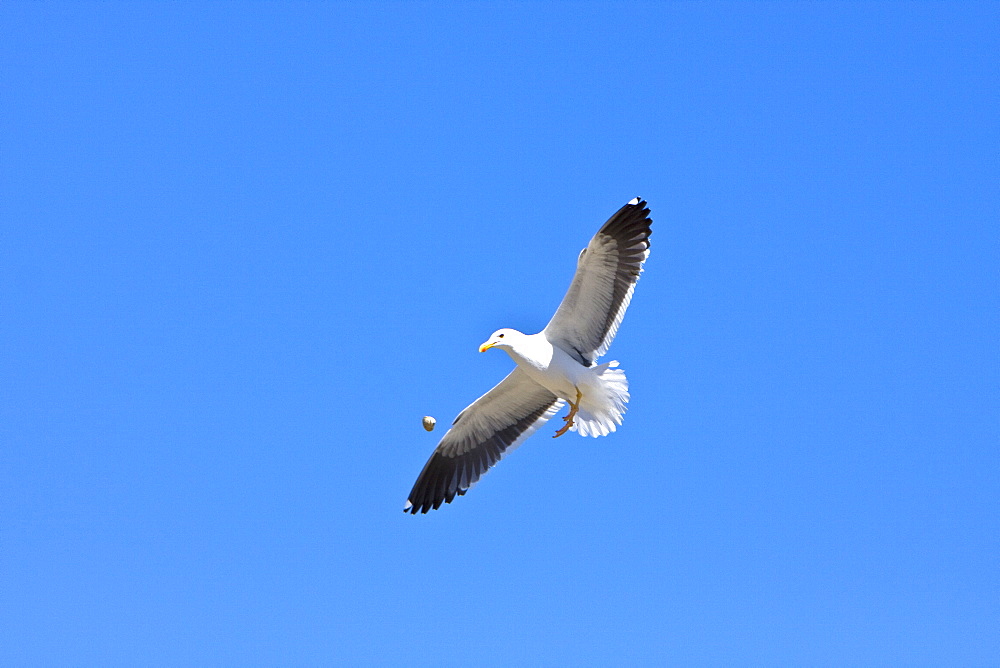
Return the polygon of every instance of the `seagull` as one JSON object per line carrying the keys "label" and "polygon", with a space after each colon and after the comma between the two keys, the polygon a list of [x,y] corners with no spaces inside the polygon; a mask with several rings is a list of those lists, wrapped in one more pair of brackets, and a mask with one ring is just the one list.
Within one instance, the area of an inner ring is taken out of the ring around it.
{"label": "seagull", "polygon": [[539,333],[529,335],[510,328],[498,329],[479,348],[480,353],[495,347],[506,352],[517,365],[506,378],[458,414],[419,475],[404,507],[404,513],[426,513],[466,493],[489,469],[569,404],[569,411],[554,438],[573,430],[582,436],[605,436],[621,425],[629,397],[628,382],[617,361],[596,363],[608,350],[618,330],[649,252],[650,222],[648,204],[637,196],[620,209],[606,222],[579,255],[575,274],[565,297],[547,326]]}

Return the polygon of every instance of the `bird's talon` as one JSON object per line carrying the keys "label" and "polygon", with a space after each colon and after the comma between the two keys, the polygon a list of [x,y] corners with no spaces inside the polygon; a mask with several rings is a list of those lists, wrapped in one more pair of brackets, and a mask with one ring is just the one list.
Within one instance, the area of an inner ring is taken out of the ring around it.
{"label": "bird's talon", "polygon": [[572,427],[573,423],[569,420],[565,425],[556,432],[553,438],[557,438],[563,435]]}
{"label": "bird's talon", "polygon": [[582,397],[581,393],[577,389],[577,399],[576,403],[570,403],[570,411],[567,415],[562,417],[562,418],[566,424],[556,432],[553,438],[557,438],[563,435],[573,426],[574,422],[573,420],[577,413],[579,408],[579,403]]}

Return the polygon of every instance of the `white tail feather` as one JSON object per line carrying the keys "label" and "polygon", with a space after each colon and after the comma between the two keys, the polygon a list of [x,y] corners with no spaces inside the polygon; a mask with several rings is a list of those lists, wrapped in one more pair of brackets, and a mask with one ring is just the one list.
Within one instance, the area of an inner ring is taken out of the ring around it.
{"label": "white tail feather", "polygon": [[616,431],[617,425],[621,424],[629,402],[628,382],[624,371],[618,368],[618,361],[613,361],[593,367],[593,373],[588,384],[582,388],[582,396],[578,412],[571,430],[576,431],[582,436],[603,436]]}

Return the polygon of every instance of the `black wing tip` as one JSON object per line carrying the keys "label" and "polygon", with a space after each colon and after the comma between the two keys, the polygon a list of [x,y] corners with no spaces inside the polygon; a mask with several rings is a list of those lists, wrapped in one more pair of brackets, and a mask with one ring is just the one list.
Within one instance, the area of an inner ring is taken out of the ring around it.
{"label": "black wing tip", "polygon": [[457,489],[454,494],[435,500],[428,499],[415,504],[412,499],[408,499],[403,510],[404,514],[427,514],[431,509],[435,510],[439,508],[444,504],[450,504],[456,496],[463,496],[469,489]]}
{"label": "black wing tip", "polygon": [[415,515],[419,513],[425,514],[433,508],[433,504],[429,502],[419,502],[415,504],[410,500],[407,500],[403,510],[404,514],[410,514]]}
{"label": "black wing tip", "polygon": [[639,238],[646,239],[651,235],[651,225],[650,210],[645,200],[637,196],[623,206],[609,218],[598,232],[614,236],[625,234],[631,237],[638,235]]}
{"label": "black wing tip", "polygon": [[621,209],[620,212],[625,212],[625,211],[642,213],[647,218],[649,214],[649,209],[647,201],[644,198],[637,196],[627,202]]}
{"label": "black wing tip", "polygon": [[468,468],[469,464],[456,458],[444,456],[439,452],[435,451],[425,466],[409,495],[403,513],[418,514],[438,509],[443,503],[451,503],[455,496],[464,495],[468,488],[479,478],[483,471]]}
{"label": "black wing tip", "polygon": [[404,511],[412,514],[423,513],[440,508],[443,503],[451,503],[456,496],[462,496],[503,457],[504,453],[512,446],[557,402],[558,398],[546,392],[544,402],[535,410],[512,424],[496,431],[485,438],[468,440],[463,454],[455,455],[442,454],[441,445],[430,457],[410,492]]}
{"label": "black wing tip", "polygon": [[641,221],[645,219],[649,219],[650,210],[646,200],[638,196],[630,200],[615,213],[611,217],[605,225],[625,217],[633,221]]}
{"label": "black wing tip", "polygon": [[408,499],[403,510],[404,514],[408,513],[414,515],[419,513],[424,514],[428,513],[432,509],[436,509],[440,506],[443,499],[438,500],[436,504],[431,500],[429,499],[415,503],[412,500]]}
{"label": "black wing tip", "polygon": [[403,509],[404,514],[409,514],[416,515],[417,513],[421,513],[426,514],[430,508],[426,506],[422,505],[415,505],[410,501],[408,500]]}

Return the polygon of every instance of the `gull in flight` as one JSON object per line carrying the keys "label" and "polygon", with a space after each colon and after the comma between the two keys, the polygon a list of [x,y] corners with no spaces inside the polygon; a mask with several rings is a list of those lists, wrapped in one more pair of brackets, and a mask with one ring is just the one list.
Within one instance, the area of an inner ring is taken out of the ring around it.
{"label": "gull in flight", "polygon": [[516,363],[515,369],[502,381],[459,414],[420,473],[404,507],[404,513],[426,513],[466,493],[492,466],[536,431],[569,403],[569,411],[554,438],[573,430],[583,436],[603,436],[615,431],[623,418],[629,398],[627,378],[616,361],[599,364],[595,361],[607,352],[620,325],[649,252],[650,220],[646,202],[636,197],[615,213],[601,228],[579,255],[576,271],[568,291],[550,322],[541,332],[529,335],[509,328],[496,330],[479,349],[481,353],[493,347],[505,351]]}

